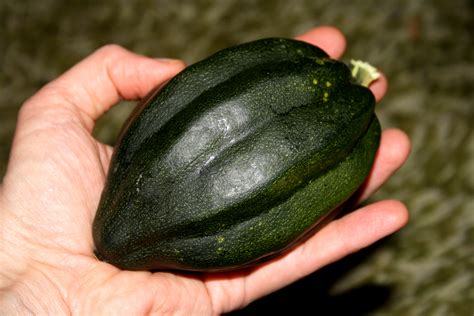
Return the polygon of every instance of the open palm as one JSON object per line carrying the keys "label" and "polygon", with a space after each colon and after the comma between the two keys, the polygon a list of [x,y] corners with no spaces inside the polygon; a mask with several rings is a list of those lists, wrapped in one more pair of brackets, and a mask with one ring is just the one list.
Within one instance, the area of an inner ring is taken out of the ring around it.
{"label": "open palm", "polygon": [[[87,58],[56,80],[47,85],[25,103],[20,112],[7,173],[0,189],[0,262],[3,270],[0,274],[0,304],[8,310],[19,312],[23,309],[40,314],[120,314],[129,315],[152,314],[218,314],[239,308],[308,274],[323,266],[370,244],[402,227],[407,221],[407,211],[401,203],[394,201],[383,201],[367,206],[331,223],[306,242],[284,256],[257,267],[238,272],[215,274],[184,274],[165,272],[139,272],[123,271],[94,258],[91,227],[107,172],[112,148],[97,141],[91,134],[96,119],[121,99],[138,99],[143,97],[153,88],[176,74],[184,66],[180,61],[158,60],[136,55],[117,46],[106,46]],[[365,198],[378,188],[406,159],[410,147],[406,136],[398,130],[388,130],[383,133],[381,144],[374,167],[360,199]],[[342,54],[345,44],[343,36],[333,28],[321,27],[302,35],[300,39],[316,44],[336,58]],[[386,92],[386,82],[383,78],[370,87],[378,100]]]}

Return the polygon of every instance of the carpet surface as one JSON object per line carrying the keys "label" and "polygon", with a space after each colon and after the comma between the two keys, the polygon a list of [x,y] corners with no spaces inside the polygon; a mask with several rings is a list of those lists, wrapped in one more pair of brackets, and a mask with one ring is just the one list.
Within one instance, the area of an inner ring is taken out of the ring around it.
{"label": "carpet surface", "polygon": [[[384,71],[391,82],[389,92],[376,111],[384,127],[400,127],[408,133],[413,143],[412,154],[406,164],[372,199],[400,198],[408,207],[412,216],[409,225],[398,233],[364,250],[325,268],[286,288],[264,298],[233,314],[238,315],[259,315],[273,311],[325,315],[474,315],[474,131],[474,2],[469,0],[385,1],[302,0],[186,1],[156,0],[124,1],[17,1],[5,0],[0,3],[0,177],[4,174],[18,110],[22,103],[43,85],[104,44],[117,43],[133,51],[151,56],[181,58],[190,64],[224,47],[250,40],[271,36],[291,37],[317,25],[329,24],[339,27],[348,38],[348,50],[342,59],[357,58],[369,61]],[[122,123],[134,104],[122,102],[99,121],[95,133],[100,140],[112,144]]]}

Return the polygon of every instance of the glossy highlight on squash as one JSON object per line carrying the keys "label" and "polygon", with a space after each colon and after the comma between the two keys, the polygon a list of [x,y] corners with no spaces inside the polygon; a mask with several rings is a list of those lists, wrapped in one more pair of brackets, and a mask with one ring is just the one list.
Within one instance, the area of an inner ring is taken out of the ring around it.
{"label": "glossy highlight on squash", "polygon": [[245,267],[279,255],[310,235],[326,216],[339,207],[361,186],[370,171],[379,142],[380,126],[374,113],[375,99],[369,89],[356,83],[345,63],[330,59],[320,48],[300,41],[280,38],[270,38],[247,43],[222,50],[206,59],[188,67],[140,104],[125,124],[114,151],[107,180],[93,225],[93,236],[98,258],[123,269],[138,270],[174,269],[196,271],[225,271]]}

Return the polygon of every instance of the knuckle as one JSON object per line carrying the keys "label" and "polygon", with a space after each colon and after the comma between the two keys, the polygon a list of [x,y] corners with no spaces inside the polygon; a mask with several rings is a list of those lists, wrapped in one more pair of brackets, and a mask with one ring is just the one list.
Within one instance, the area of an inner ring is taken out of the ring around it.
{"label": "knuckle", "polygon": [[97,54],[105,56],[109,56],[122,55],[128,53],[129,51],[123,47],[117,44],[106,44],[98,49],[96,52]]}

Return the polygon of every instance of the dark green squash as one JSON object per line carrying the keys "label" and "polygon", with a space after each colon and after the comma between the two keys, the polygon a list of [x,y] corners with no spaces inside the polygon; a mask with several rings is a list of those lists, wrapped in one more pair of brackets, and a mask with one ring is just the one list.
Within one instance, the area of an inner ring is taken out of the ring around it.
{"label": "dark green squash", "polygon": [[113,154],[107,181],[93,225],[93,234],[97,257],[118,267],[131,270],[176,269],[203,271],[223,271],[247,266],[279,254],[310,234],[322,219],[346,201],[363,183],[371,168],[380,139],[380,127],[374,113],[375,99],[369,89],[356,83],[349,68],[345,64],[331,59],[319,48],[297,40],[271,38],[248,43],[223,50],[200,62],[188,67],[139,105],[124,127]]}

